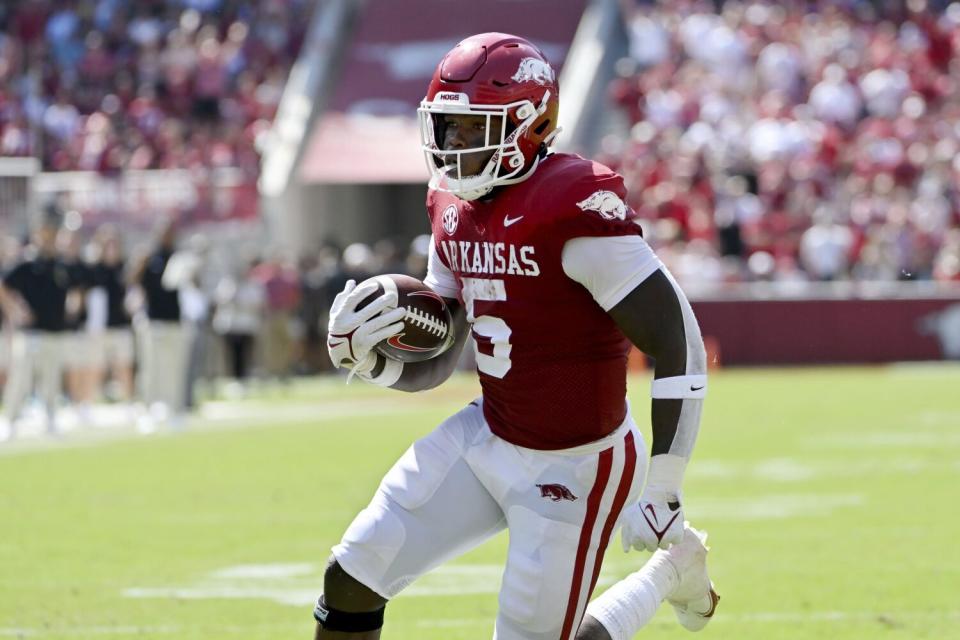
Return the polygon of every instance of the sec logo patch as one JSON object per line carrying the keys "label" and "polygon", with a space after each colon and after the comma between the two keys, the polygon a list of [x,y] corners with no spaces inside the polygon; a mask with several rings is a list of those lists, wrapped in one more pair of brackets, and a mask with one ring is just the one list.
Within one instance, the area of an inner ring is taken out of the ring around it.
{"label": "sec logo patch", "polygon": [[457,208],[455,205],[451,204],[442,212],[442,225],[445,232],[449,235],[453,235],[457,228],[459,216]]}

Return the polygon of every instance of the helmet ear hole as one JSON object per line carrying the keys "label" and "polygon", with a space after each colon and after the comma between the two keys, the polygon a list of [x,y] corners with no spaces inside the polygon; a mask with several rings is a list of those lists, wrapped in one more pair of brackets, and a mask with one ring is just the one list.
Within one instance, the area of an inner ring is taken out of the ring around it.
{"label": "helmet ear hole", "polygon": [[548,119],[546,119],[534,129],[534,134],[541,135],[549,125],[551,121]]}

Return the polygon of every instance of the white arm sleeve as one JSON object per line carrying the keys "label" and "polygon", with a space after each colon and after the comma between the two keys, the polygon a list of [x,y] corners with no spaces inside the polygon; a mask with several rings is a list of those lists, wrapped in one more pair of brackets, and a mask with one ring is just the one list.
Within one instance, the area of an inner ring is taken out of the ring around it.
{"label": "white arm sleeve", "polygon": [[[706,356],[698,324],[688,300],[672,276],[646,242],[640,236],[617,236],[613,237],[582,237],[569,240],[562,251],[562,263],[566,275],[584,286],[603,309],[608,311],[641,283],[659,269],[663,270],[675,291],[681,308],[687,345],[686,370],[683,376],[655,381],[654,397],[677,398],[683,401],[675,437],[668,452],[685,463],[691,454],[698,434],[706,383]],[[683,466],[668,475],[678,488],[683,471]],[[665,385],[679,388],[679,383],[683,384],[682,393],[669,389],[664,394],[656,391]]]}
{"label": "white arm sleeve", "polygon": [[[682,378],[685,384],[685,391],[679,396],[683,398],[676,434],[670,448],[669,453],[687,460],[690,458],[698,435],[706,387],[707,371],[707,358],[699,326],[690,303],[671,273],[665,267],[663,271],[670,281],[676,293],[682,310],[687,347],[686,372]],[[668,394],[666,396],[676,398],[678,394]],[[693,392],[692,387],[700,386],[699,390]]]}
{"label": "white arm sleeve", "polygon": [[645,240],[638,235],[604,237],[581,237],[568,240],[562,251],[562,266],[567,276],[583,285],[604,310],[608,311],[622,300],[626,295],[663,265]]}
{"label": "white arm sleeve", "polygon": [[437,252],[435,242],[432,234],[429,246],[427,275],[424,280],[425,284],[444,298],[457,299],[460,290],[455,277],[446,265],[441,260]]}

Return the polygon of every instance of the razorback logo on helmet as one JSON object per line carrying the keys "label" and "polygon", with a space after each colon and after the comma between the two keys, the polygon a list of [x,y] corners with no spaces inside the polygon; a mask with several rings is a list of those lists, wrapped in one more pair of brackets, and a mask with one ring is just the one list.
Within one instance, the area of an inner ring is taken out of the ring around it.
{"label": "razorback logo on helmet", "polygon": [[524,57],[520,63],[517,72],[513,75],[511,79],[517,82],[523,82],[532,81],[540,85],[546,85],[554,82],[554,71],[548,63],[542,60],[531,57]]}
{"label": "razorback logo on helmet", "polygon": [[451,204],[442,212],[442,225],[445,232],[449,235],[453,235],[457,228],[458,224],[458,211],[455,205]]}
{"label": "razorback logo on helmet", "polygon": [[625,204],[616,193],[606,190],[600,190],[595,192],[583,201],[577,203],[577,206],[584,211],[593,211],[598,213],[605,219],[612,220],[614,219],[625,220],[627,209]]}

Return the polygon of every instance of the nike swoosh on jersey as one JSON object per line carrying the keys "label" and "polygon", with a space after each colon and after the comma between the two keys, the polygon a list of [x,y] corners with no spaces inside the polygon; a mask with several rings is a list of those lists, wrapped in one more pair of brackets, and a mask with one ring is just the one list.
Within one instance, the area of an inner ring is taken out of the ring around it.
{"label": "nike swoosh on jersey", "polygon": [[524,216],[522,215],[515,218],[511,218],[508,216],[504,216],[504,227],[508,227],[517,222],[521,220]]}

